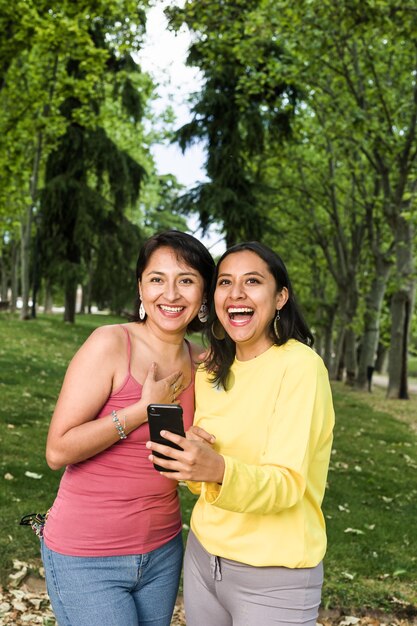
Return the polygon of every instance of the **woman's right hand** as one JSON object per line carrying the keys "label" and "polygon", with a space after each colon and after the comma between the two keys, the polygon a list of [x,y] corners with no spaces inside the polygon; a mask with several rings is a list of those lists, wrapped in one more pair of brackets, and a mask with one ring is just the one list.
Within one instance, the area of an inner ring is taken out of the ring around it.
{"label": "woman's right hand", "polygon": [[142,400],[146,406],[151,403],[166,404],[175,403],[179,394],[180,394],[183,389],[183,384],[184,378],[183,373],[179,370],[162,379],[157,380],[157,363],[152,363],[149,369],[142,388]]}

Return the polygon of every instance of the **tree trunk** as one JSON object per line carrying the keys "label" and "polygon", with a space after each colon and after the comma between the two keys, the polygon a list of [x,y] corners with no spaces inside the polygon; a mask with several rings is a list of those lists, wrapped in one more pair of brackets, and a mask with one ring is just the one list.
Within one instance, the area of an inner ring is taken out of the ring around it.
{"label": "tree trunk", "polygon": [[81,314],[85,313],[86,309],[86,287],[83,283],[81,286],[81,295],[80,304],[79,308],[78,313]]}
{"label": "tree trunk", "polygon": [[88,271],[87,282],[85,290],[86,291],[85,296],[85,303],[88,314],[91,314],[92,304],[92,299],[93,279],[94,273],[95,253],[92,249],[90,259],[88,265]]}
{"label": "tree trunk", "polygon": [[3,246],[2,255],[0,258],[1,285],[0,290],[0,297],[1,301],[8,301],[8,290],[9,276],[7,260],[4,253],[5,250]]}
{"label": "tree trunk", "polygon": [[73,323],[75,322],[76,303],[77,281],[75,277],[67,276],[65,283],[65,303],[64,318],[64,322]]}
{"label": "tree trunk", "polygon": [[39,235],[36,231],[33,251],[32,272],[32,298],[31,317],[35,320],[37,313],[37,299],[38,293],[40,286],[39,261]]}
{"label": "tree trunk", "polygon": [[377,270],[377,275],[372,282],[371,288],[366,298],[366,307],[364,317],[364,331],[361,344],[361,348],[356,386],[361,389],[365,389],[368,379],[369,367],[375,368],[379,338],[380,322],[380,316],[391,264],[381,262]]}
{"label": "tree trunk", "polygon": [[318,312],[318,316],[320,320],[320,325],[317,324],[317,331],[316,340],[314,346],[315,349],[322,358],[329,372],[330,372],[332,363],[333,335],[334,324],[337,308],[336,304],[328,304],[328,305],[321,307]]}
{"label": "tree trunk", "polygon": [[356,377],[357,360],[356,353],[356,336],[354,331],[351,327],[347,327],[345,334],[345,356],[346,378],[346,384],[350,386],[354,385]]}
{"label": "tree trunk", "polygon": [[334,315],[328,328],[326,328],[325,333],[324,350],[323,359],[327,369],[330,371],[332,359],[333,349],[333,337]]}
{"label": "tree trunk", "polygon": [[44,301],[44,312],[47,313],[52,313],[53,305],[52,289],[51,284],[50,278],[49,278],[45,280],[45,285],[44,290],[45,288]]}
{"label": "tree trunk", "polygon": [[30,242],[32,222],[32,206],[30,206],[26,209],[26,213],[21,225],[21,287],[22,307],[20,313],[20,320],[26,320],[30,319],[29,302],[30,280]]}
{"label": "tree trunk", "polygon": [[16,312],[16,308],[18,293],[18,287],[19,265],[19,247],[17,242],[13,239],[12,244],[11,255],[11,286],[10,309],[12,312]]}
{"label": "tree trunk", "polygon": [[30,278],[30,252],[33,216],[33,210],[36,200],[42,150],[42,135],[40,132],[38,135],[34,158],[31,180],[30,181],[30,194],[31,202],[27,209],[21,224],[21,265],[22,299],[21,320],[30,319],[29,304]]}
{"label": "tree trunk", "polygon": [[391,300],[391,329],[388,372],[389,378],[387,398],[408,399],[408,378],[407,367],[409,338],[415,293],[415,281],[413,277],[414,264],[413,253],[413,224],[399,216],[397,223],[395,246],[396,254],[397,283],[398,287]]}
{"label": "tree trunk", "polygon": [[335,344],[335,354],[333,358],[331,364],[331,373],[330,377],[334,380],[342,380],[343,371],[344,355],[344,347],[346,327],[342,324],[339,330]]}
{"label": "tree trunk", "polygon": [[407,360],[408,338],[411,314],[411,307],[410,294],[407,290],[394,292],[391,303],[391,330],[388,371],[389,379],[387,395],[388,398],[409,399],[408,391]]}
{"label": "tree trunk", "polygon": [[336,355],[332,370],[333,376],[338,380],[343,380],[343,371],[346,366],[347,370],[347,384],[353,384],[356,376],[356,354],[355,335],[352,326],[356,313],[359,297],[353,272],[351,272],[348,280],[339,284],[338,305],[340,329],[336,345]]}

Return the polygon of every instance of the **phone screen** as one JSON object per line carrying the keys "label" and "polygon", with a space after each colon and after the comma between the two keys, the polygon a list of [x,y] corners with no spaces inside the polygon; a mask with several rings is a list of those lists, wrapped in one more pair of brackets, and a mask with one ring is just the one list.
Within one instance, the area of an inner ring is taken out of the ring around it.
{"label": "phone screen", "polygon": [[[151,441],[169,446],[173,448],[181,450],[179,446],[163,438],[160,434],[160,430],[167,430],[181,436],[185,437],[183,422],[183,413],[181,405],[163,404],[150,404],[147,408],[150,437]],[[159,471],[175,471],[164,468],[154,463],[154,467]],[[153,452],[153,455],[160,458],[170,459],[170,457],[163,455],[157,452]]]}

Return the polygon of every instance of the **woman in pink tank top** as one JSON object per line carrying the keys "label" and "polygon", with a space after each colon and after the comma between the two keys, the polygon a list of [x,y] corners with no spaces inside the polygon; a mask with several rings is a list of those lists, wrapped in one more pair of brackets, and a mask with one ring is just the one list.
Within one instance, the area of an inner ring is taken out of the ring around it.
{"label": "woman in pink tank top", "polygon": [[148,460],[149,453],[145,445],[149,438],[146,407],[151,403],[178,403],[182,405],[185,431],[192,425],[194,410],[194,364],[201,349],[185,340],[185,332],[202,329],[207,317],[206,299],[214,269],[214,262],[205,247],[191,235],[175,231],[166,231],[149,239],[140,251],[137,266],[138,301],[139,311],[135,321],[121,325],[103,326],[95,330],[75,355],[68,368],[51,422],[46,449],[47,462],[53,470],[66,466],[55,501],[49,512],[42,541],[42,556],[45,568],[48,591],[59,626],[169,626],[176,598],[182,561],[181,520],[177,484],[161,475]]}

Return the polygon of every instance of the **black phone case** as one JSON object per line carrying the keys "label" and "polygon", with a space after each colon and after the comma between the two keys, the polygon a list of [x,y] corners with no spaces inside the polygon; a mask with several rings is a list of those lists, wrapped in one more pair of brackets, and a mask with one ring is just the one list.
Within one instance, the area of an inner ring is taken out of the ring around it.
{"label": "black phone case", "polygon": [[[165,404],[149,404],[147,409],[150,437],[151,441],[172,447],[176,449],[182,450],[181,447],[160,436],[160,430],[167,430],[181,436],[185,437],[183,422],[183,413],[181,405]],[[153,452],[153,456],[170,460],[172,458],[157,452]],[[155,470],[168,472],[173,470],[164,468],[154,463]]]}

